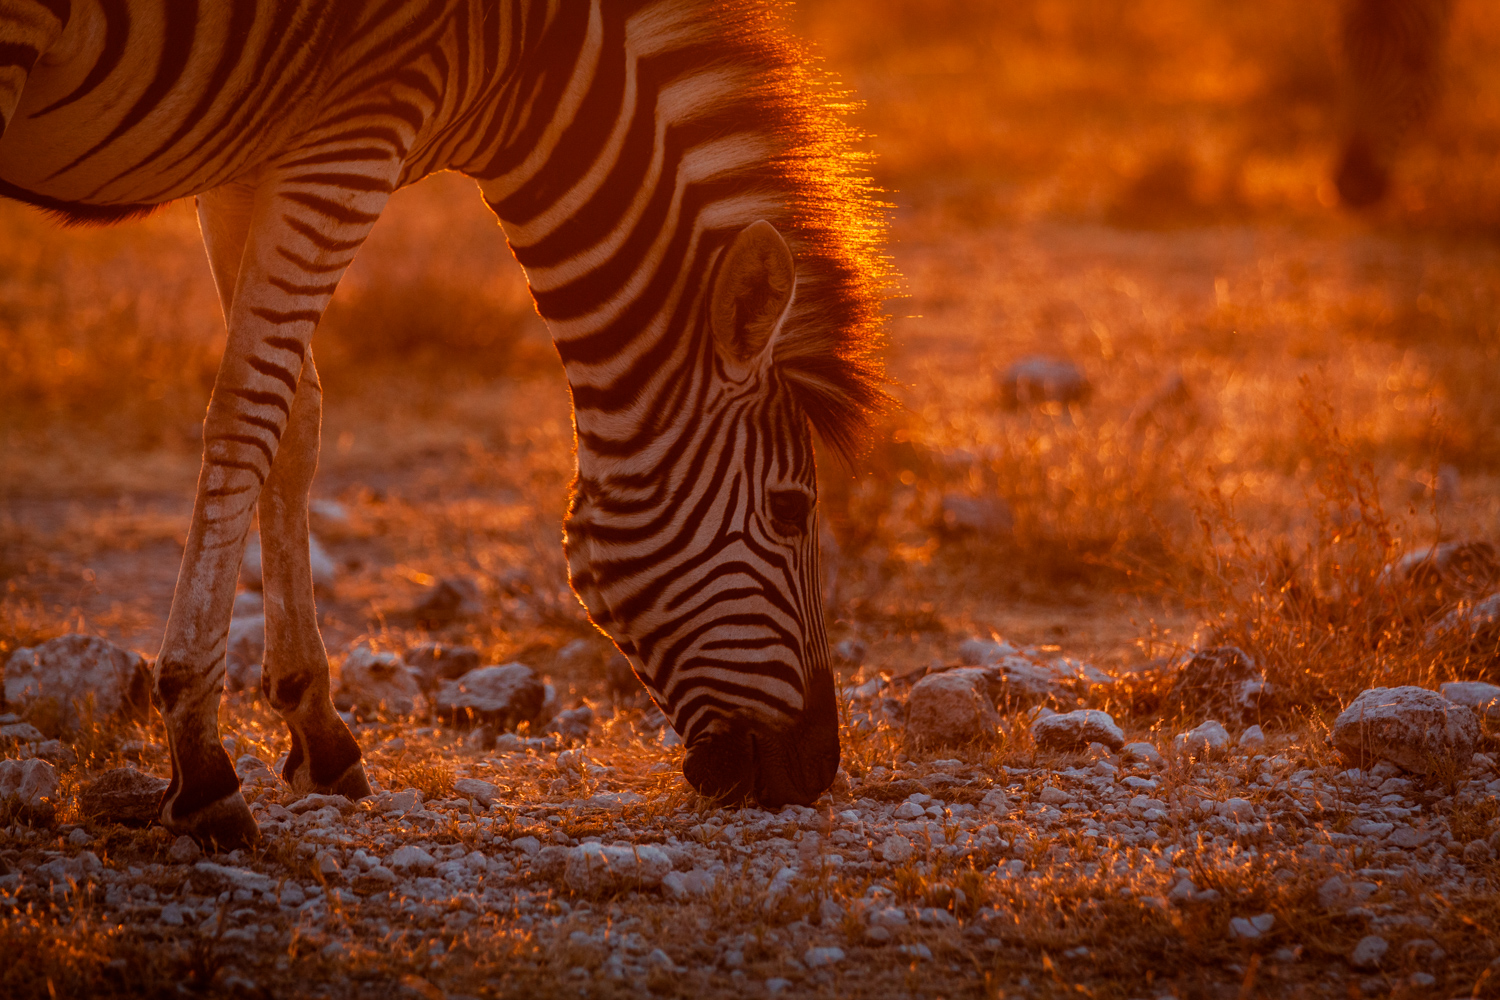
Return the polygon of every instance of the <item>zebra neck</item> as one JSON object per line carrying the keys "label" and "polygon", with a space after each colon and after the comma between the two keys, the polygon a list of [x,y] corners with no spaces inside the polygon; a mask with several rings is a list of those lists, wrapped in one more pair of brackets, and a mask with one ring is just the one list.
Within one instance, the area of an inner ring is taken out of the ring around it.
{"label": "zebra neck", "polygon": [[[581,456],[636,455],[688,408],[701,414],[709,393],[707,342],[701,321],[705,279],[726,236],[758,219],[780,220],[791,197],[770,167],[777,148],[771,128],[746,116],[739,95],[760,70],[746,54],[726,61],[722,41],[705,36],[701,2],[669,0],[642,9],[594,0],[587,12],[557,16],[538,44],[547,56],[527,59],[504,98],[514,131],[481,168],[472,169],[527,275],[539,311],[550,327],[573,389]],[[510,107],[552,92],[552,115],[541,121]]]}

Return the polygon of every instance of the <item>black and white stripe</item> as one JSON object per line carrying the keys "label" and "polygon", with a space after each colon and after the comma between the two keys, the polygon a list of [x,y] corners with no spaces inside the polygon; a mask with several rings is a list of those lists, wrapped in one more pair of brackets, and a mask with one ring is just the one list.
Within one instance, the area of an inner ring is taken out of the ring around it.
{"label": "black and white stripe", "polygon": [[576,412],[578,477],[567,526],[570,569],[580,598],[631,659],[689,745],[689,777],[711,794],[809,802],[832,780],[838,746],[817,578],[812,431],[846,452],[883,398],[870,352],[879,322],[879,221],[836,108],[812,85],[769,0],[277,0],[0,0],[0,108],[0,191],[76,223],[122,219],[172,199],[195,194],[231,335],[205,426],[204,468],[192,530],[159,668],[158,692],[182,741],[217,697],[234,570],[252,510],[266,484],[310,366],[312,333],[339,279],[394,189],[441,169],[472,175],[503,226],[566,366]]}

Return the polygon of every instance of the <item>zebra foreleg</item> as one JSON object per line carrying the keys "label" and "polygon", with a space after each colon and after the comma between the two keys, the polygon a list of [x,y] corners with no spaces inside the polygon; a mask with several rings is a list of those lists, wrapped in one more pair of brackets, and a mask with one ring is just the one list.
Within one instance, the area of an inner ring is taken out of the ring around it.
{"label": "zebra foreleg", "polygon": [[292,742],[282,777],[298,792],[336,793],[356,800],[371,793],[357,743],[331,702],[329,663],[317,624],[309,552],[308,498],[320,447],[321,389],[310,349],[305,359],[290,418],[259,503],[266,607],[266,650],[261,684],[266,698],[288,724]]}
{"label": "zebra foreleg", "polygon": [[[283,436],[292,439],[284,485],[278,480],[263,533],[272,588],[282,598],[279,608],[268,608],[271,669],[275,681],[279,663],[312,667],[304,697],[312,693],[310,714],[303,713],[303,740],[327,730],[316,699],[327,700],[327,670],[312,611],[310,572],[306,566],[306,491],[315,457],[318,398],[298,388],[317,385],[315,372],[304,379],[312,333],[342,274],[384,206],[399,171],[399,158],[362,156],[339,171],[333,157],[303,149],[298,159],[267,172],[253,188],[210,190],[200,201],[205,238],[226,308],[229,337],[204,425],[204,455],[192,522],[156,673],[154,697],[166,725],[174,773],[163,799],[161,817],[166,827],[224,847],[256,841],[259,832],[240,792],[238,779],[218,737],[217,713],[223,687],[225,648],[236,577],[251,516],[272,476]],[[279,564],[273,546],[289,546],[288,532],[297,536],[303,564],[283,552]],[[300,574],[307,579],[307,600],[293,597]],[[304,620],[312,637],[293,635]],[[304,747],[316,762],[324,747]],[[297,398],[305,415],[292,419]]]}

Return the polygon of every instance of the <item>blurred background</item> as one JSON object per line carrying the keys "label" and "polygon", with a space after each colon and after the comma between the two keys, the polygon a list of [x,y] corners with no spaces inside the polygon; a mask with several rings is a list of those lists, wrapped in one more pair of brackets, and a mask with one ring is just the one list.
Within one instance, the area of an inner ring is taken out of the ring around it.
{"label": "blurred background", "polygon": [[[888,361],[900,403],[857,470],[831,465],[822,472],[828,609],[834,640],[857,639],[869,653],[846,670],[900,672],[948,655],[965,636],[995,632],[1133,669],[1207,641],[1237,641],[1309,696],[1331,701],[1372,681],[1493,671],[1493,654],[1468,640],[1432,645],[1431,625],[1489,592],[1491,568],[1432,577],[1417,596],[1385,587],[1401,557],[1445,541],[1488,546],[1500,524],[1500,8],[1486,0],[1365,4],[1367,20],[1421,15],[1402,41],[1346,45],[1348,9],[1340,0],[1012,0],[804,0],[789,16],[847,101],[891,210],[890,253],[900,278],[890,303]],[[398,615],[445,573],[476,580],[488,613],[450,628],[498,662],[524,654],[585,691],[607,652],[568,593],[558,539],[572,449],[565,382],[518,270],[471,182],[446,174],[399,193],[338,292],[314,343],[329,400],[317,494],[338,512],[315,525],[341,576],[322,606],[331,649],[356,640],[399,648],[412,641]],[[201,421],[224,333],[190,203],[117,228],[62,230],[28,207],[3,203],[0,222],[0,652],[67,630],[100,631],[150,650],[160,638],[196,473]],[[580,638],[598,655],[559,655]],[[1351,135],[1369,148],[1348,168]]]}

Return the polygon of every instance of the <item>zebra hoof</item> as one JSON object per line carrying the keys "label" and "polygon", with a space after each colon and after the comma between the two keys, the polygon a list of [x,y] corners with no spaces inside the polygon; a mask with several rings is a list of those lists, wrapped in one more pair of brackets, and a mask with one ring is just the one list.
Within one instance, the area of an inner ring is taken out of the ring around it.
{"label": "zebra hoof", "polygon": [[353,801],[357,801],[370,795],[372,791],[361,761],[356,761],[345,773],[329,787],[328,793],[341,795]]}
{"label": "zebra hoof", "polygon": [[228,851],[243,847],[253,846],[261,840],[258,827],[241,793],[236,791],[185,816],[173,815],[171,801],[164,803],[160,821],[168,830],[176,834],[187,834],[210,851]]}

